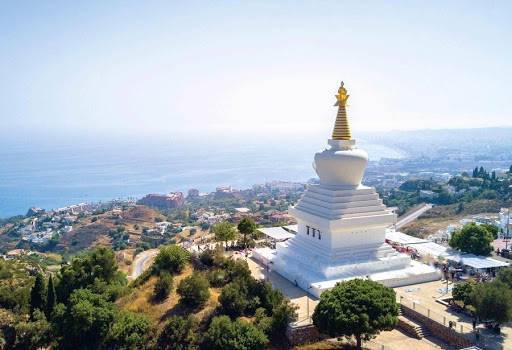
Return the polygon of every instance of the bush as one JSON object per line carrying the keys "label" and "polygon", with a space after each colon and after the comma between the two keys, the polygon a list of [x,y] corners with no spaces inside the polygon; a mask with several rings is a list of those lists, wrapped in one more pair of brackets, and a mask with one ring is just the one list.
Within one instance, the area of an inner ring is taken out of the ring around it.
{"label": "bush", "polygon": [[157,281],[154,287],[154,291],[153,295],[155,300],[160,301],[166,299],[171,291],[173,282],[172,275],[169,273],[164,271],[162,272],[161,272]]}
{"label": "bush", "polygon": [[209,283],[207,279],[202,275],[197,273],[193,273],[192,275],[182,280],[178,286],[177,291],[181,298],[181,302],[191,307],[197,307],[201,306],[208,300],[210,296],[209,287]]}
{"label": "bush", "polygon": [[176,245],[169,245],[161,247],[159,252],[155,259],[154,265],[155,272],[158,272],[164,270],[170,271],[176,273],[180,273],[185,267],[190,260],[190,254],[184,249]]}
{"label": "bush", "polygon": [[110,249],[103,247],[99,247],[79,255],[72,260],[70,265],[63,266],[60,271],[60,278],[56,288],[57,296],[58,301],[62,302],[67,301],[69,296],[74,290],[84,288],[89,288],[98,293],[103,293],[107,288],[112,291],[117,288],[119,292],[126,284],[126,279],[125,274],[119,271],[114,252]]}
{"label": "bush", "polygon": [[452,294],[454,300],[462,302],[464,308],[467,306],[472,304],[472,294],[474,290],[476,284],[475,284],[474,280],[469,280],[466,282],[464,282],[456,284],[453,289]]}
{"label": "bush", "polygon": [[216,254],[215,250],[211,249],[206,249],[199,254],[199,259],[202,264],[206,266],[210,267],[214,266],[215,260],[215,254]]}
{"label": "bush", "polygon": [[510,288],[512,289],[512,268],[510,267],[508,267],[500,270],[497,277],[499,281],[500,281],[505,284]]}
{"label": "bush", "polygon": [[512,292],[507,285],[498,280],[490,283],[483,283],[476,285],[472,294],[472,305],[474,305],[477,314],[481,320],[491,320],[500,324],[512,320]]}
{"label": "bush", "polygon": [[233,281],[236,279],[252,280],[253,278],[247,262],[241,259],[235,260],[230,259],[226,259],[222,266],[227,273],[228,279],[229,281]]}
{"label": "bush", "polygon": [[96,349],[100,347],[108,333],[115,318],[117,309],[115,305],[107,300],[103,295],[96,294],[87,289],[78,289],[71,294],[65,307],[58,304],[55,309],[53,315],[53,321],[59,334],[62,338],[60,344],[63,349]]}
{"label": "bush", "polygon": [[253,350],[264,349],[266,344],[268,343],[268,339],[262,331],[250,323],[239,319],[232,321],[226,316],[213,317],[211,324],[205,334],[203,343],[204,347],[210,350]]}
{"label": "bush", "polygon": [[275,334],[284,334],[286,330],[289,323],[297,320],[297,312],[298,306],[290,302],[290,300],[282,298],[284,299],[277,305],[273,307],[272,312],[272,319],[271,324],[270,333]]}
{"label": "bush", "polygon": [[192,350],[197,349],[197,321],[191,316],[185,318],[181,316],[171,316],[167,322],[159,335],[157,342],[158,349],[167,350]]}
{"label": "bush", "polygon": [[218,288],[219,287],[223,287],[227,282],[227,274],[225,270],[221,269],[213,269],[215,270],[211,270],[208,274],[208,278],[211,286],[214,287]]}
{"label": "bush", "polygon": [[149,320],[146,316],[126,311],[122,311],[117,315],[115,320],[111,327],[107,336],[105,348],[110,349],[128,350],[143,349],[145,348],[151,335],[151,325]]}
{"label": "bush", "polygon": [[223,313],[233,318],[244,315],[245,311],[248,306],[248,298],[247,287],[241,283],[237,282],[231,282],[222,288],[221,295],[220,293],[219,300]]}

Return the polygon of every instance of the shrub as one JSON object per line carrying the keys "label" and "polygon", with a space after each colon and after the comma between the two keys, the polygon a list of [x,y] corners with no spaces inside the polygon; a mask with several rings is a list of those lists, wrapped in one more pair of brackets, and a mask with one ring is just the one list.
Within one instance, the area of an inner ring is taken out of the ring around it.
{"label": "shrub", "polygon": [[512,320],[512,292],[507,285],[498,280],[493,282],[479,284],[475,286],[472,296],[472,305],[474,305],[477,314],[481,320],[492,320],[500,324]]}
{"label": "shrub", "polygon": [[231,282],[222,288],[221,293],[219,297],[219,301],[221,305],[223,313],[227,314],[229,316],[234,318],[239,316],[244,315],[245,311],[248,306],[248,297],[247,288],[244,284],[236,282]]}
{"label": "shrub", "polygon": [[464,308],[467,306],[472,304],[472,294],[474,290],[476,284],[475,284],[474,280],[469,280],[466,282],[464,282],[456,284],[453,289],[452,294],[454,300],[463,302],[462,303]]}
{"label": "shrub", "polygon": [[151,335],[151,325],[149,320],[146,316],[126,311],[122,311],[117,315],[115,320],[111,327],[107,336],[105,348],[110,349],[128,350],[143,349],[145,348]]}
{"label": "shrub", "polygon": [[154,265],[155,272],[158,272],[162,270],[165,270],[177,273],[180,273],[185,267],[190,260],[190,254],[184,249],[176,245],[169,245],[161,247],[159,252],[155,259]]}
{"label": "shrub", "polygon": [[154,287],[154,299],[158,301],[166,299],[171,291],[173,282],[172,275],[169,273],[164,271],[160,273],[159,277]]}
{"label": "shrub", "polygon": [[158,349],[167,350],[192,350],[197,349],[197,321],[191,316],[185,318],[181,316],[171,316],[167,322],[159,335],[157,342]]}
{"label": "shrub", "polygon": [[204,347],[210,350],[254,350],[263,349],[268,342],[268,339],[262,331],[250,323],[239,319],[232,321],[226,316],[219,316],[213,318],[207,331],[205,334],[203,343]]}
{"label": "shrub", "polygon": [[510,288],[512,288],[512,268],[510,267],[508,267],[500,270],[497,277],[499,281],[500,281],[505,284]]}
{"label": "shrub", "polygon": [[227,274],[225,270],[221,269],[213,269],[215,270],[211,270],[208,274],[208,278],[211,286],[218,288],[219,287],[223,287],[227,282]]}
{"label": "shrub", "polygon": [[214,266],[215,258],[215,250],[210,249],[206,249],[199,254],[199,259],[202,264],[206,266],[210,267]]}
{"label": "shrub", "polygon": [[191,307],[197,307],[201,306],[208,300],[210,296],[209,287],[209,283],[207,279],[202,275],[197,273],[193,273],[192,275],[182,280],[178,286],[177,291],[181,298],[181,302]]}

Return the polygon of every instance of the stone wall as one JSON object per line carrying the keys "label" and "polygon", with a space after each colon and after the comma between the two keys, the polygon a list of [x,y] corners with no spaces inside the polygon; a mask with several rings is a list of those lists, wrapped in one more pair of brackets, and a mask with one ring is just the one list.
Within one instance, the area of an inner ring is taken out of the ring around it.
{"label": "stone wall", "polygon": [[450,345],[458,348],[462,348],[469,347],[475,345],[474,342],[464,335],[456,332],[455,330],[435,321],[404,305],[401,305],[402,314],[407,317],[421,324],[427,328],[432,334],[441,339]]}
{"label": "stone wall", "polygon": [[317,329],[313,324],[308,324],[310,325],[296,326],[289,325],[286,332],[286,335],[291,345],[295,346],[296,345],[300,345],[310,343],[320,339],[321,335]]}

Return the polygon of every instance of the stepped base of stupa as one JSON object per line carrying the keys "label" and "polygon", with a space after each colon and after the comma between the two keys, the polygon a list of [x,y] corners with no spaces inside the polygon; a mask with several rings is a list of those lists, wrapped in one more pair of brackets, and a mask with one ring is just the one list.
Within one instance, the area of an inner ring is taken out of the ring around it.
{"label": "stepped base of stupa", "polygon": [[[297,286],[318,298],[322,292],[331,288],[338,282],[355,278],[370,279],[381,283],[389,287],[397,287],[439,280],[441,276],[438,270],[428,265],[410,259],[407,255],[398,253],[396,256],[379,258],[374,260],[355,262],[337,262],[341,265],[335,264],[326,266],[319,271],[311,269],[312,258],[305,255],[292,256],[284,254],[283,250],[278,248],[277,253],[265,257],[271,267],[272,271],[276,272]],[[330,272],[330,277],[325,277],[325,272]]]}

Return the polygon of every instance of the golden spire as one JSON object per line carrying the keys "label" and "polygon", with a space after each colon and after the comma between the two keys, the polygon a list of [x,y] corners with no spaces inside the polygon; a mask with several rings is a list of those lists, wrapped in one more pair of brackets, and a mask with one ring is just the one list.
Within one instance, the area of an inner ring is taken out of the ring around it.
{"label": "golden spire", "polygon": [[344,87],[344,82],[342,81],[340,86],[338,90],[338,94],[336,95],[337,101],[335,106],[338,106],[338,111],[333,132],[332,136],[332,140],[345,141],[351,140],[351,134],[346,111],[346,103],[349,96],[346,89]]}

